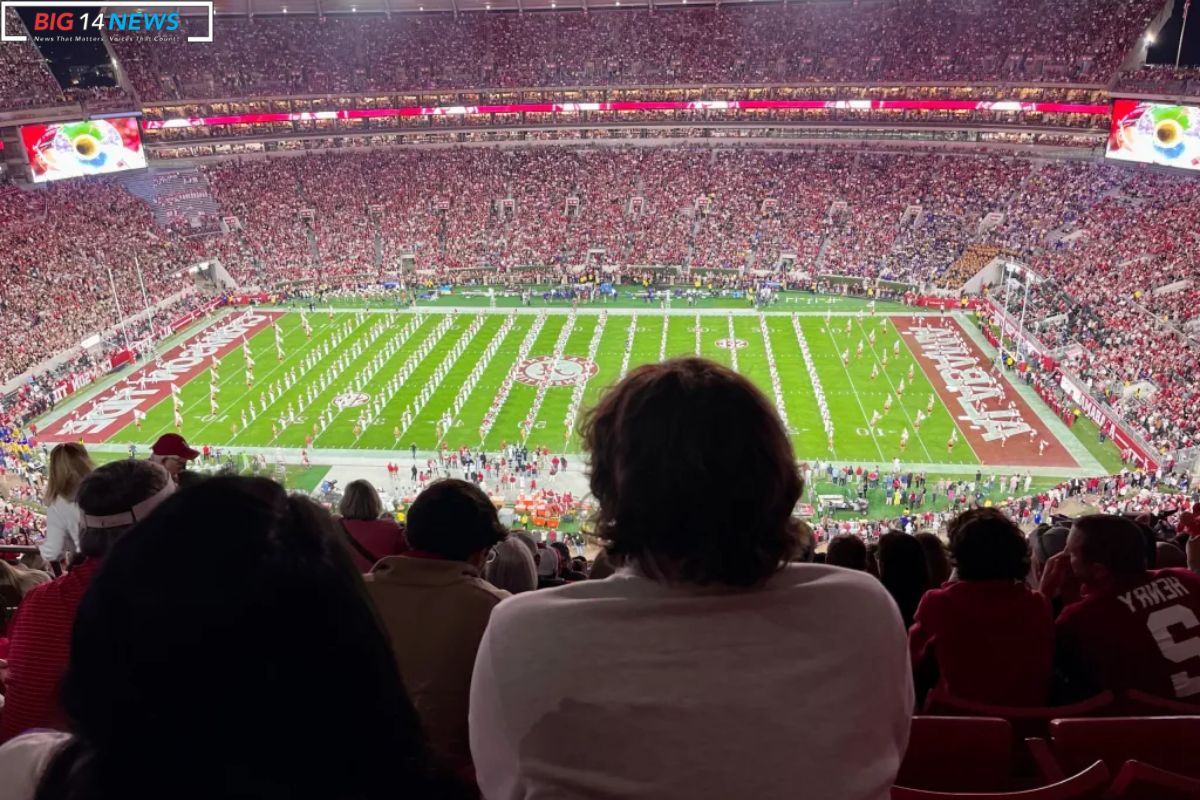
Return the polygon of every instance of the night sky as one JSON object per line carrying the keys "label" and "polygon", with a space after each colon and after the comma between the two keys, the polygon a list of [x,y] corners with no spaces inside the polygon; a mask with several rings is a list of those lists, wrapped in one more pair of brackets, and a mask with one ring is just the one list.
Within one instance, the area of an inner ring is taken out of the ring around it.
{"label": "night sky", "polygon": [[[1174,64],[1178,46],[1185,0],[1176,0],[1173,15],[1161,31],[1155,44],[1149,48],[1147,61],[1151,64]],[[1200,66],[1200,2],[1194,2],[1190,12],[1180,62],[1180,66]]]}

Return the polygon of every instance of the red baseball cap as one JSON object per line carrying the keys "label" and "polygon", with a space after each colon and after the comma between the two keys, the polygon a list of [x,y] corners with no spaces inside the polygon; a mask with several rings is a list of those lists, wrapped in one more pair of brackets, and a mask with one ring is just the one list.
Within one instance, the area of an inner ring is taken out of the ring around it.
{"label": "red baseball cap", "polygon": [[188,460],[194,460],[200,453],[189,447],[183,437],[174,433],[162,434],[150,449],[154,455],[166,457],[176,457]]}

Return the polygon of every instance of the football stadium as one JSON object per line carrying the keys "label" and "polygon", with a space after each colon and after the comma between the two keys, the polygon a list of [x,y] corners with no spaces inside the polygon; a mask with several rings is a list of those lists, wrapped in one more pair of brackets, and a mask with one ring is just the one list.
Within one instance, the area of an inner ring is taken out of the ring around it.
{"label": "football stadium", "polygon": [[459,0],[5,0],[0,8],[0,789],[0,800],[550,798],[723,800],[1200,799],[1200,389],[1200,29],[1184,0]]}

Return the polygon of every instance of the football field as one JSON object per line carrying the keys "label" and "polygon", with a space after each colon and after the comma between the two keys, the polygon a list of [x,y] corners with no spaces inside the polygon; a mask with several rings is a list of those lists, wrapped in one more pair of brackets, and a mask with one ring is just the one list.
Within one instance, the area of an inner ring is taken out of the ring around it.
{"label": "football field", "polygon": [[579,452],[578,423],[601,392],[634,366],[694,353],[726,364],[752,379],[775,404],[788,424],[799,459],[884,465],[894,461],[934,465],[1079,468],[1080,464],[1044,422],[1045,409],[1035,410],[989,363],[952,316],[874,315],[865,312],[755,311],[748,309],[588,309],[479,308],[359,311],[226,310],[148,363],[42,427],[46,441],[82,440],[86,442],[147,445],[164,432],[179,430],[193,445],[309,450],[315,462],[323,451],[392,452],[466,446],[494,451],[504,443],[522,442],[560,452]]}

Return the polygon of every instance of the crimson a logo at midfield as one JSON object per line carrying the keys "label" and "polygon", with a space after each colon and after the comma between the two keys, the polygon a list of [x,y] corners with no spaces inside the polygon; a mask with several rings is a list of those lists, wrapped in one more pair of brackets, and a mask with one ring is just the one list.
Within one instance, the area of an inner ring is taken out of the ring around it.
{"label": "crimson a logo at midfield", "polygon": [[353,407],[363,406],[367,405],[370,399],[367,394],[360,392],[350,392],[336,396],[333,400],[333,404],[340,410]]}
{"label": "crimson a logo at midfield", "polygon": [[536,386],[546,382],[548,386],[572,386],[582,379],[590,379],[599,371],[596,363],[585,358],[573,356],[563,356],[556,360],[551,356],[542,356],[524,360],[518,367],[516,378],[523,383]]}

